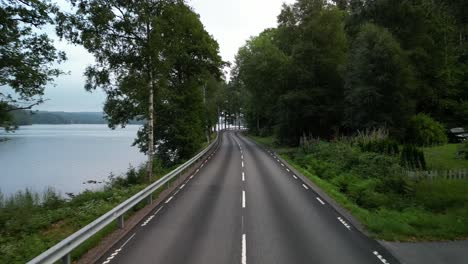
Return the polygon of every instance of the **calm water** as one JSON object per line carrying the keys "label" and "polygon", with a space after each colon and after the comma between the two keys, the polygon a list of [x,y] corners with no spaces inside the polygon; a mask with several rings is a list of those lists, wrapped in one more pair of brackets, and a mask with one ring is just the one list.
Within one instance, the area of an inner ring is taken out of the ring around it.
{"label": "calm water", "polygon": [[130,164],[137,166],[145,160],[145,156],[139,152],[137,147],[130,147],[140,126],[129,126],[124,129],[111,130],[105,125],[34,125],[21,127],[14,133],[5,134],[4,130],[0,132],[0,138],[10,139],[0,143],[0,190],[7,195],[26,188],[30,188],[36,191],[43,191],[47,186],[51,186],[63,194],[68,192],[77,193],[87,189],[98,189],[103,184],[82,184],[88,180],[105,181],[111,172],[118,175],[126,171]]}

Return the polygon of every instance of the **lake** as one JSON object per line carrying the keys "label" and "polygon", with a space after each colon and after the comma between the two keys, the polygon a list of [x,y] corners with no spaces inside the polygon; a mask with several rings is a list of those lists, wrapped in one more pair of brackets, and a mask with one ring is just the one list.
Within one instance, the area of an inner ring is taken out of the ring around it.
{"label": "lake", "polygon": [[8,139],[0,143],[0,191],[7,196],[17,191],[27,188],[41,192],[50,186],[64,195],[70,192],[75,194],[87,189],[96,189],[102,187],[104,183],[98,184],[83,184],[89,180],[101,182],[105,181],[111,172],[117,175],[126,172],[130,165],[137,166],[145,161],[145,155],[139,152],[138,148],[131,146],[140,126],[130,125],[123,129],[110,130],[106,125],[34,125],[30,126],[23,126],[13,133],[6,133],[0,130],[0,138]]}

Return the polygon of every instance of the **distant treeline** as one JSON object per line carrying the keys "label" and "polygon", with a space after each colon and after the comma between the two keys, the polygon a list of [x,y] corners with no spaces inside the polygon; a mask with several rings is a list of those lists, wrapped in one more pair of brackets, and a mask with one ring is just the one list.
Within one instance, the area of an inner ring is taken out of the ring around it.
{"label": "distant treeline", "polygon": [[[37,111],[25,111],[22,110],[13,112],[14,119],[16,124],[21,126],[21,125],[44,124],[107,124],[107,120],[104,118],[104,114],[101,112],[59,112]],[[129,124],[143,124],[145,121],[140,121],[132,120]]]}

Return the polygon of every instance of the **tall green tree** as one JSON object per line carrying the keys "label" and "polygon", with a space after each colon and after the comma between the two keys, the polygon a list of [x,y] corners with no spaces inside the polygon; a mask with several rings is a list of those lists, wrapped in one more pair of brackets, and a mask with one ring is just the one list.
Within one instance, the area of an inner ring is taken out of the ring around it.
{"label": "tall green tree", "polygon": [[63,72],[54,66],[58,63],[63,62],[66,58],[65,54],[54,47],[53,42],[42,30],[46,25],[55,24],[54,18],[59,11],[57,6],[46,0],[27,0],[23,1],[7,0],[0,0],[0,126],[10,128],[14,123],[11,114],[13,110],[30,109],[44,101],[43,97],[45,85]]}
{"label": "tall green tree", "polygon": [[357,130],[386,127],[402,130],[406,120],[413,112],[411,99],[412,83],[412,72],[408,61],[397,40],[394,39],[390,32],[373,24],[363,25],[354,42],[350,54],[350,59],[346,67],[345,90],[345,115],[344,124],[348,127]]}
{"label": "tall green tree", "polygon": [[83,0],[71,0],[77,9],[73,16],[64,17],[60,32],[69,39],[82,45],[95,56],[97,64],[86,69],[87,82],[85,88],[90,91],[101,87],[107,95],[104,111],[111,127],[119,125],[125,126],[131,118],[146,119],[147,123],[139,133],[136,142],[148,156],[148,176],[151,180],[153,159],[155,153],[167,163],[176,162],[193,153],[200,144],[199,136],[203,137],[202,106],[201,85],[210,76],[219,76],[221,61],[218,55],[218,45],[204,29],[197,15],[181,0],[110,1],[98,0],[87,1]]}

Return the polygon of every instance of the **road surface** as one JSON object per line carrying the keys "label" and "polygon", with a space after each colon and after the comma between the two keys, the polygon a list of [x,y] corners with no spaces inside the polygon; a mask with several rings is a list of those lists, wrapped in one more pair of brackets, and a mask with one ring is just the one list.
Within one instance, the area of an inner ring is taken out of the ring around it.
{"label": "road surface", "polygon": [[283,263],[287,264],[306,263],[354,263],[358,264],[375,263],[399,263],[389,253],[376,242],[359,232],[310,188],[295,175],[270,152],[261,148],[250,140],[235,132],[227,132],[220,135],[221,139],[219,147],[194,174],[123,239],[116,244],[98,263],[111,264],[149,263],[180,264],[264,263],[268,264]]}

